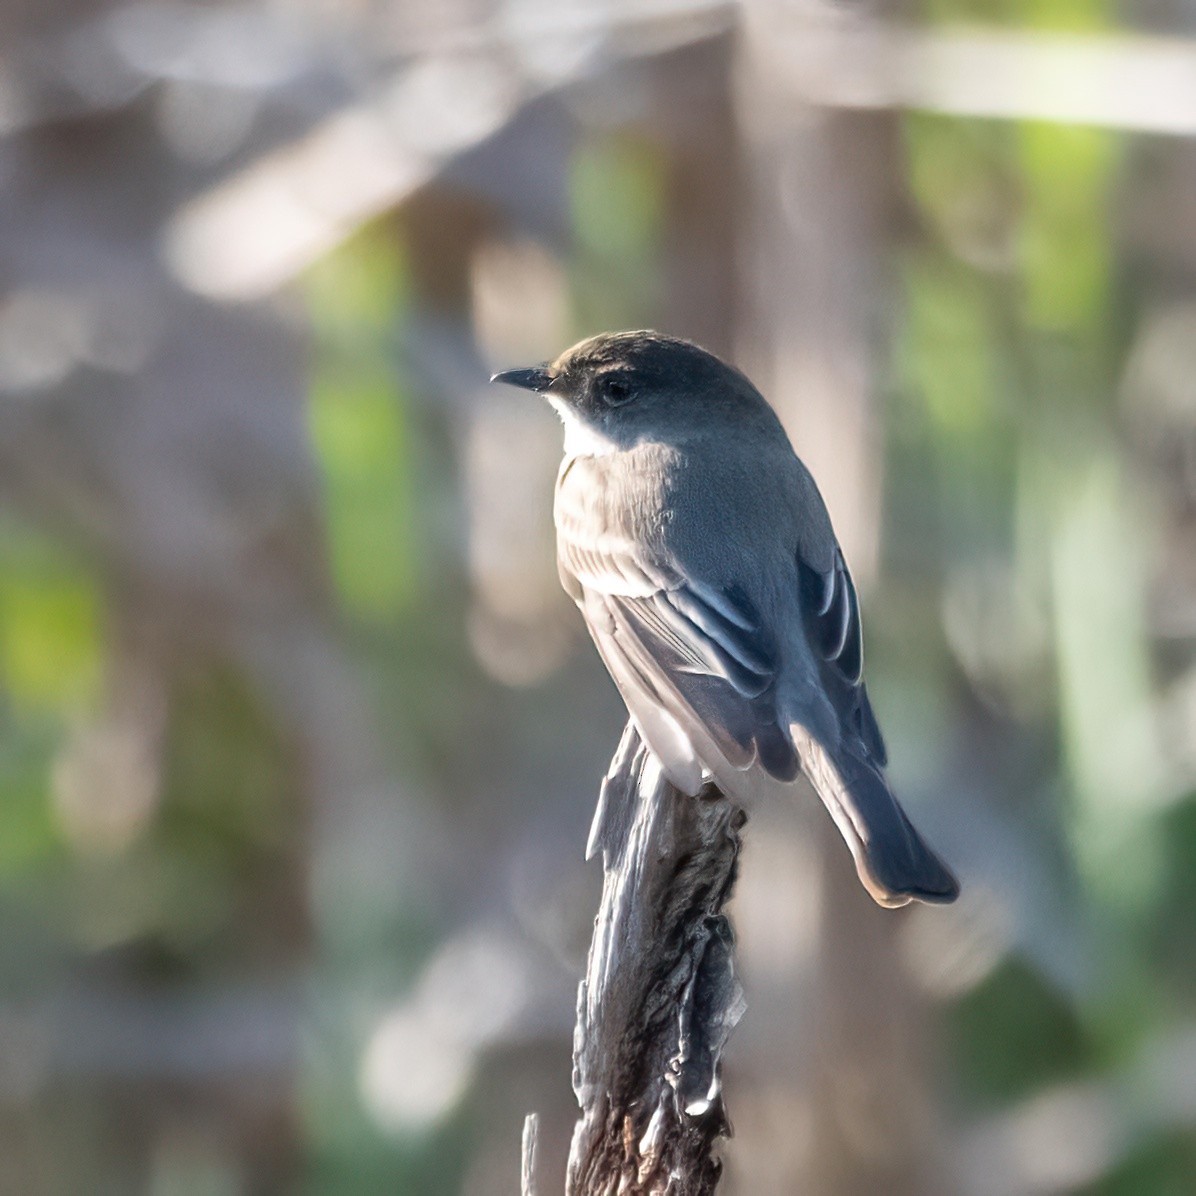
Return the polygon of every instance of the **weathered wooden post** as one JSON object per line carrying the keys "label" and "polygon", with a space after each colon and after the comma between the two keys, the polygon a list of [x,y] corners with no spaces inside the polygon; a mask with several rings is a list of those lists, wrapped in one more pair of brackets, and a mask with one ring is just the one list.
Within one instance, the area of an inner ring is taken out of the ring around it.
{"label": "weathered wooden post", "polygon": [[[720,1066],[724,1045],[745,1007],[734,964],[734,936],[723,909],[733,889],[745,815],[712,786],[693,799],[670,786],[629,722],[604,782],[587,854],[603,853],[604,887],[585,976],[579,987],[572,1083],[582,1111],[572,1140],[566,1189],[569,1196],[621,1193],[649,1196],[706,1196],[714,1191],[722,1166],[712,1153],[718,1139],[730,1131],[721,1096]],[[530,1120],[525,1137],[524,1196],[531,1196],[530,1167],[535,1125]]]}

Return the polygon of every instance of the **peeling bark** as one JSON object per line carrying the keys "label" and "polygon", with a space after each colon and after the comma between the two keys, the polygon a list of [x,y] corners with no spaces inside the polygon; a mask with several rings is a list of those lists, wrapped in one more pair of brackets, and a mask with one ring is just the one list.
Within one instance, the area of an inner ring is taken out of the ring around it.
{"label": "peeling bark", "polygon": [[587,854],[602,852],[605,874],[603,895],[591,945],[586,976],[579,987],[573,1086],[583,1113],[574,1130],[566,1189],[569,1196],[623,1193],[650,1196],[703,1196],[714,1191],[722,1168],[713,1151],[718,1139],[731,1132],[721,1094],[720,1068],[723,1049],[745,1006],[735,970],[733,931],[723,911],[735,881],[745,815],[711,785],[694,799],[671,787],[629,723],[603,785]]}

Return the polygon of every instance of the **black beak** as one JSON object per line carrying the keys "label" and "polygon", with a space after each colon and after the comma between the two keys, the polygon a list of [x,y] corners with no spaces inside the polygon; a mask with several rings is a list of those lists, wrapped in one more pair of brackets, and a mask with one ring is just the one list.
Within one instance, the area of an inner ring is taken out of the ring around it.
{"label": "black beak", "polygon": [[545,365],[535,367],[509,370],[496,373],[490,378],[490,382],[502,383],[537,392],[546,391],[554,380],[553,376]]}

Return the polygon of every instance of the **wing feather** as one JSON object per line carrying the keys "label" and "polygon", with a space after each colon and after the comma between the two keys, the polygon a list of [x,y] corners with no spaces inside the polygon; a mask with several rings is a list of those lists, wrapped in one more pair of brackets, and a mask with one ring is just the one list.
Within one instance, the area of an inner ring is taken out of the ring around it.
{"label": "wing feather", "polygon": [[863,682],[862,631],[857,594],[841,550],[836,546],[829,569],[818,570],[799,553],[798,558],[799,585],[808,640],[820,657],[823,683],[839,716],[843,731],[858,738],[878,765],[882,767],[887,763],[887,752]]}
{"label": "wing feather", "polygon": [[[791,742],[778,723],[775,696],[780,654],[745,596],[686,578],[669,566],[644,560],[626,539],[612,537],[582,545],[571,535],[558,536],[558,562],[566,588],[578,601],[595,642],[649,742],[674,773],[693,781],[691,763],[669,738],[673,729],[646,725],[660,714],[639,707],[656,704],[693,738],[713,743],[734,768],[748,768],[756,758],[774,775],[792,780],[799,766]],[[650,581],[655,588],[629,584],[629,579]]]}

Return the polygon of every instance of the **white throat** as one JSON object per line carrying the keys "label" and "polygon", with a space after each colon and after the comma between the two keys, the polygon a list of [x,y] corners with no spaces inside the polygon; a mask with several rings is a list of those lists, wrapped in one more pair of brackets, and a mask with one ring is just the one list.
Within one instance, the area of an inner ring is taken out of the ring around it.
{"label": "white throat", "polygon": [[620,446],[592,425],[578,418],[565,404],[553,400],[552,404],[560,416],[564,427],[564,453],[566,457],[593,456],[602,456],[611,454],[619,451]]}

